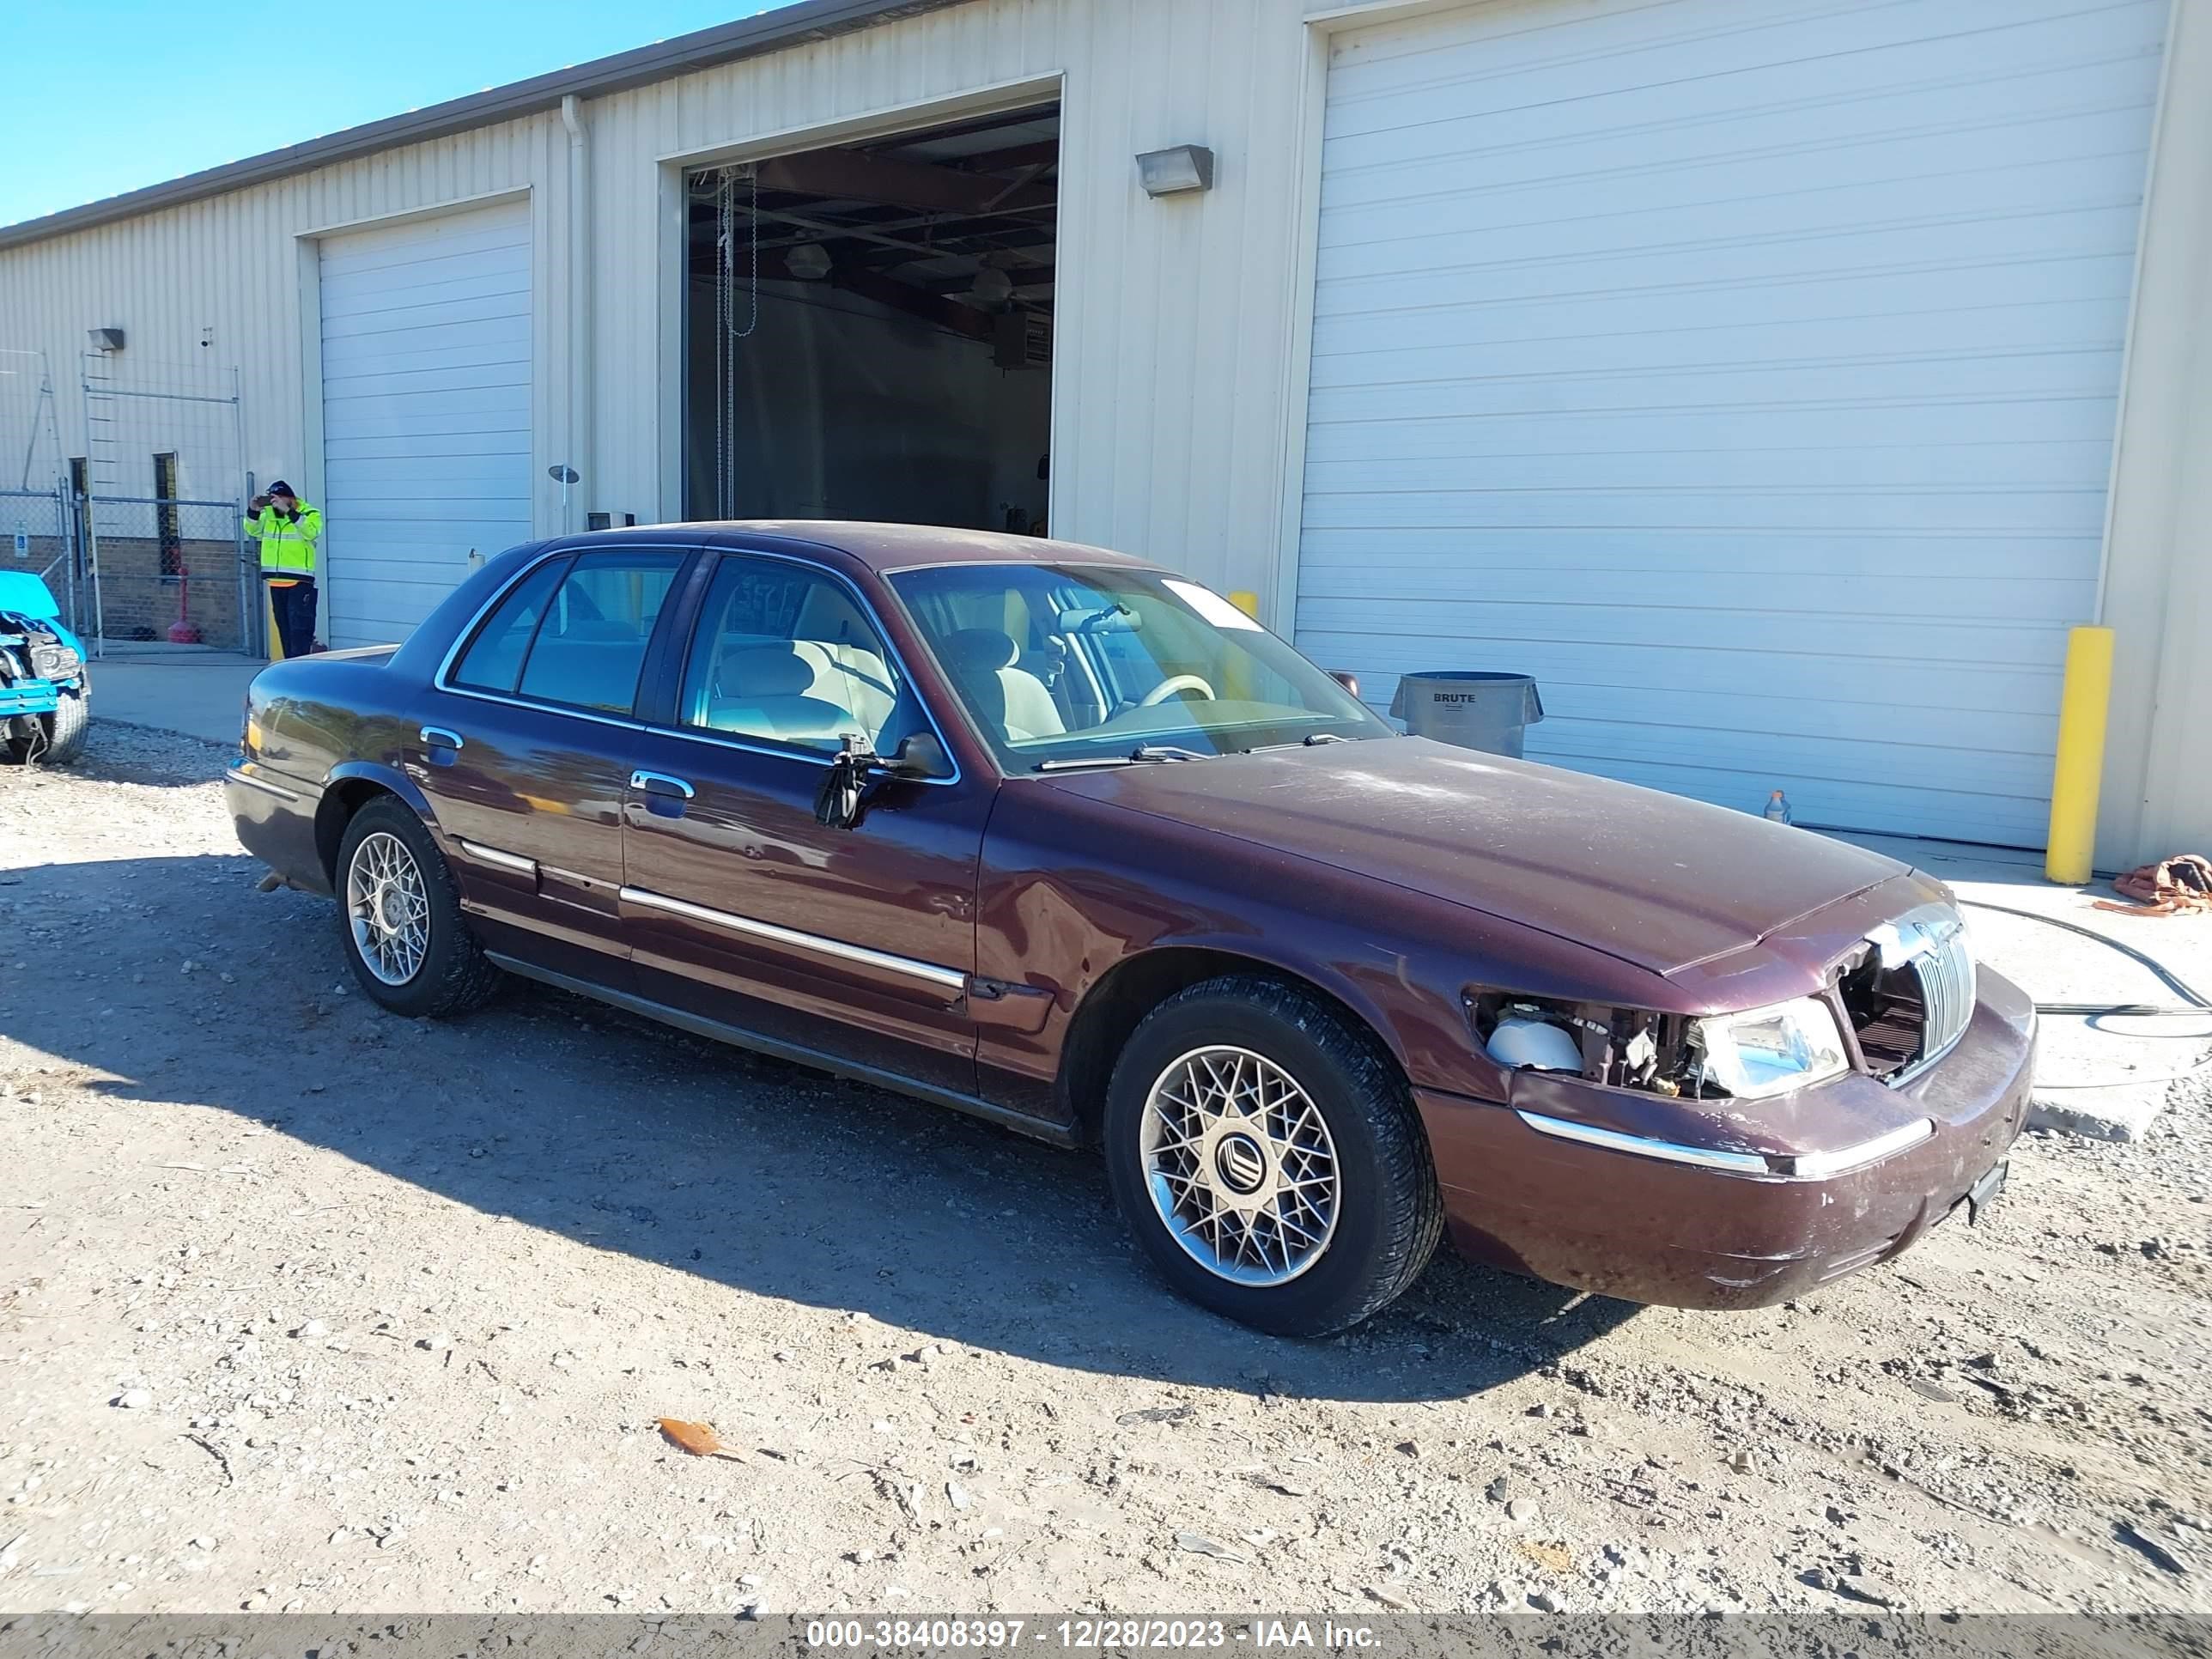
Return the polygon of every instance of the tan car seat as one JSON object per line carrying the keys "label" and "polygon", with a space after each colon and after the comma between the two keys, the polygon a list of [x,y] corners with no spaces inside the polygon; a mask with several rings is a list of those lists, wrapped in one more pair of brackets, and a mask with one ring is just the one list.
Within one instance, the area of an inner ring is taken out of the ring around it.
{"label": "tan car seat", "polygon": [[806,641],[727,646],[720,653],[705,724],[712,730],[798,742],[833,741],[857,730],[872,736],[880,725],[871,726],[854,709],[817,693],[817,687],[831,677],[826,671],[822,648]]}
{"label": "tan car seat", "polygon": [[994,629],[975,628],[957,630],[945,638],[944,648],[947,668],[968,692],[980,717],[997,728],[1007,742],[1016,743],[1064,733],[1066,726],[1050,690],[1038,677],[1017,665],[1019,647],[1011,635]]}

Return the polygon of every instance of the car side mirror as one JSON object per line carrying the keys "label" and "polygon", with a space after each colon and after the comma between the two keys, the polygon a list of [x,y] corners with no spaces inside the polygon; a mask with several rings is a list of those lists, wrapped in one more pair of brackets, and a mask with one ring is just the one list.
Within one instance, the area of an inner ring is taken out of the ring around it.
{"label": "car side mirror", "polygon": [[815,818],[827,828],[853,829],[862,820],[875,787],[884,781],[933,779],[950,776],[953,769],[943,743],[933,732],[916,732],[903,739],[891,757],[879,756],[864,734],[848,733],[823,782],[815,802]]}
{"label": "car side mirror", "polygon": [[1328,671],[1330,677],[1356,698],[1359,694],[1359,684],[1356,675],[1349,671]]}
{"label": "car side mirror", "polygon": [[814,815],[818,823],[828,828],[854,829],[864,813],[866,795],[871,778],[883,767],[868,738],[860,733],[847,733],[823,781],[815,802]]}
{"label": "car side mirror", "polygon": [[953,769],[948,754],[940,738],[933,732],[917,732],[904,738],[890,758],[878,763],[881,771],[901,779],[933,780],[951,777]]}

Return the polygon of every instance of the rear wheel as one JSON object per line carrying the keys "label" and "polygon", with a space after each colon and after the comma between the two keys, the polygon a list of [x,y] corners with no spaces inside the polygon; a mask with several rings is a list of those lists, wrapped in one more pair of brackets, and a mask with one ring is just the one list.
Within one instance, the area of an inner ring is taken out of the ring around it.
{"label": "rear wheel", "polygon": [[1258,977],[1229,976],[1197,984],[1161,1005],[1138,1028],[1115,1065],[1103,1124],[1109,1180],[1125,1218],[1158,1270],[1188,1298],[1276,1335],[1320,1336],[1352,1326],[1380,1310],[1411,1285],[1431,1259],[1441,1234],[1441,1205],[1430,1153],[1402,1075],[1373,1036],[1312,993]]}
{"label": "rear wheel", "polygon": [[368,803],[348,822],[337,864],[340,925],[349,962],[365,993],[387,1010],[412,1017],[443,1018],[478,1007],[497,989],[500,976],[469,928],[447,864],[421,819],[401,801],[387,796]]}

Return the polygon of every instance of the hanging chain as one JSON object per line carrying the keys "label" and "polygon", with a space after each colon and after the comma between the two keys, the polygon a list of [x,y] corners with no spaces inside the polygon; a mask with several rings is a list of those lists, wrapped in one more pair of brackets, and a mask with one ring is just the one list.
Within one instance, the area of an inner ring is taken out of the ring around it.
{"label": "hanging chain", "polygon": [[[751,337],[759,324],[759,232],[757,166],[742,168],[724,168],[719,175],[716,302],[716,405],[715,409],[716,508],[719,516],[728,519],[735,510],[731,448],[736,428],[735,353],[732,343]],[[747,319],[742,330],[735,326],[734,220],[737,211],[735,185],[741,171],[749,185],[748,224],[749,255]]]}
{"label": "hanging chain", "polygon": [[[732,338],[748,338],[757,329],[759,319],[759,233],[757,167],[748,167],[743,170],[750,187],[748,216],[750,235],[749,288],[749,313],[745,326],[741,331],[732,326],[734,312],[733,297],[725,285],[726,303],[721,323]],[[721,240],[726,272],[733,263],[730,221],[735,210],[733,183],[738,169],[726,169],[723,173]]]}

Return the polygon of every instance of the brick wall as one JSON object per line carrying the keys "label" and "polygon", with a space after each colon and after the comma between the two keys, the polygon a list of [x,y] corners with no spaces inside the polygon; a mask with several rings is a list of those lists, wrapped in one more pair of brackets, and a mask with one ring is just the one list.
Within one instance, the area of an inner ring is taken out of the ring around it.
{"label": "brick wall", "polygon": [[199,629],[202,643],[226,650],[240,649],[237,550],[234,542],[184,541],[169,570],[180,562],[185,579],[166,573],[158,540],[103,535],[99,543],[101,615],[108,640],[167,639],[168,628],[178,619],[180,592],[186,598],[188,619]]}

